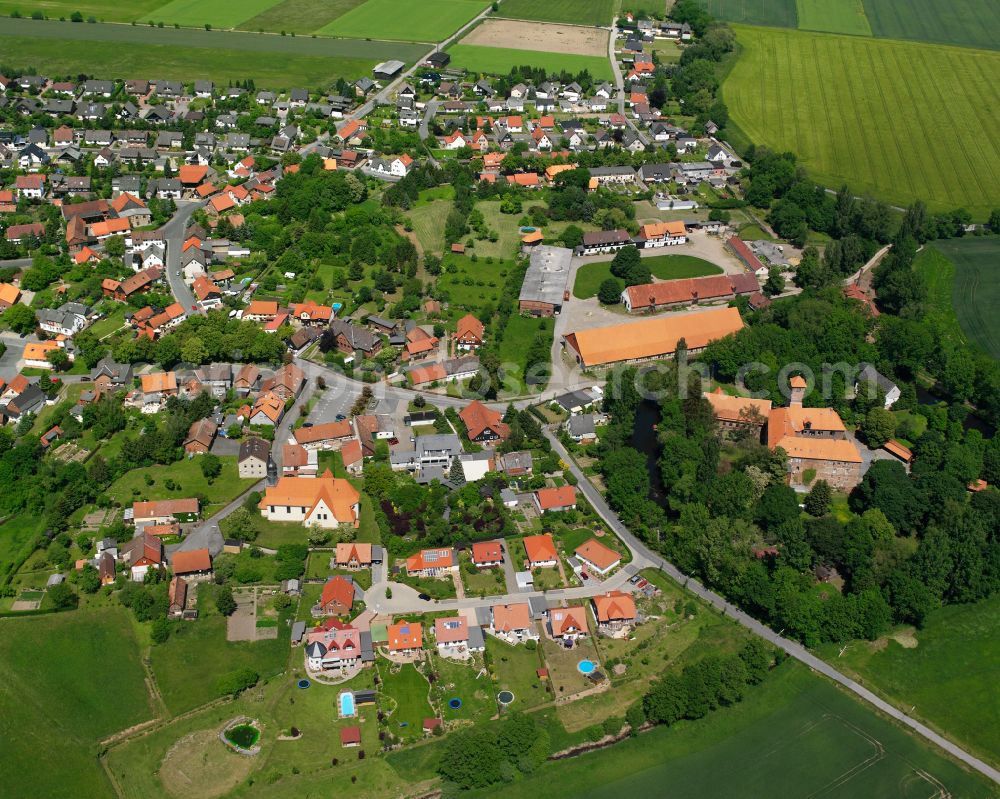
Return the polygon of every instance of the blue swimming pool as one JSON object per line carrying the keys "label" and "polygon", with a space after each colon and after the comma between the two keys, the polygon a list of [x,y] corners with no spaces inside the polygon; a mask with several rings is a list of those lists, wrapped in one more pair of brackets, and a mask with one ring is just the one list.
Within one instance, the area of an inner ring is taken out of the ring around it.
{"label": "blue swimming pool", "polygon": [[332,308],[334,312],[338,312],[342,309],[343,305],[343,304],[338,302],[334,302],[333,304],[332,302]]}
{"label": "blue swimming pool", "polygon": [[341,717],[352,717],[356,715],[355,699],[353,693],[349,692],[342,692],[339,696],[340,713]]}
{"label": "blue swimming pool", "polygon": [[596,665],[593,661],[586,659],[579,661],[577,668],[583,675],[588,675],[594,672],[596,668]]}

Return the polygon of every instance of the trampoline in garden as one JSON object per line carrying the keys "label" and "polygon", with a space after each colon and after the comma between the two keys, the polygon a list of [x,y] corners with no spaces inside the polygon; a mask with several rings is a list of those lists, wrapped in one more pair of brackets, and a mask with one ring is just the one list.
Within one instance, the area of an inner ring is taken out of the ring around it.
{"label": "trampoline in garden", "polygon": [[592,661],[588,659],[584,659],[578,662],[577,667],[580,673],[589,676],[596,670],[596,664]]}
{"label": "trampoline in garden", "polygon": [[297,681],[297,687],[300,689],[305,689],[309,688],[311,684],[310,680],[302,678]]}
{"label": "trampoline in garden", "polygon": [[461,698],[452,698],[448,703],[448,705],[451,709],[456,710],[461,708],[463,704]]}
{"label": "trampoline in garden", "polygon": [[497,694],[497,699],[500,704],[505,706],[511,704],[514,700],[514,695],[511,691],[507,690],[502,690]]}

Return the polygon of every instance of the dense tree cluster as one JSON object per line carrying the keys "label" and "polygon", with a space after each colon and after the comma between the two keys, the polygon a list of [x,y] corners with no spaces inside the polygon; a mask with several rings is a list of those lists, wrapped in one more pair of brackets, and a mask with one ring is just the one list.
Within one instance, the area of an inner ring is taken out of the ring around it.
{"label": "dense tree cluster", "polygon": [[438,770],[446,782],[462,789],[482,788],[503,782],[511,782],[520,774],[530,774],[547,759],[550,747],[549,736],[531,716],[516,712],[508,715],[495,725],[465,728],[448,736]]}
{"label": "dense tree cluster", "polygon": [[771,667],[774,659],[773,649],[761,639],[755,637],[748,640],[737,654],[729,655],[712,655],[690,664],[678,673],[669,673],[654,683],[641,700],[641,716],[631,712],[630,723],[635,724],[641,717],[650,723],[670,725],[683,719],[700,719],[717,708],[736,704],[742,699],[747,688],[763,681]]}

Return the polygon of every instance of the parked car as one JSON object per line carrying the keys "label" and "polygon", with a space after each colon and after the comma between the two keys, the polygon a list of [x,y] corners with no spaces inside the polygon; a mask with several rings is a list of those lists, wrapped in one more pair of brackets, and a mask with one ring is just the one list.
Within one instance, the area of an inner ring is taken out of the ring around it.
{"label": "parked car", "polygon": [[423,601],[430,601],[431,599],[430,595],[429,595],[425,593],[419,593],[417,598]]}
{"label": "parked car", "polygon": [[337,422],[344,421],[347,417],[343,414],[341,413],[337,413],[335,419]]}

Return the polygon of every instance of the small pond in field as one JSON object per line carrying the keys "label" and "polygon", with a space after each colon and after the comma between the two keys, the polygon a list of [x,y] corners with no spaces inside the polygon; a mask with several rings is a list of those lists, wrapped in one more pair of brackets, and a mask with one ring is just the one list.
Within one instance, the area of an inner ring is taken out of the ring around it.
{"label": "small pond in field", "polygon": [[258,728],[250,724],[240,724],[226,731],[225,734],[226,739],[235,746],[242,749],[251,749],[258,741],[260,736],[260,732]]}

